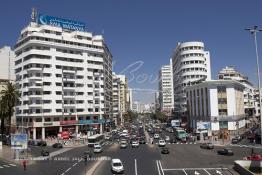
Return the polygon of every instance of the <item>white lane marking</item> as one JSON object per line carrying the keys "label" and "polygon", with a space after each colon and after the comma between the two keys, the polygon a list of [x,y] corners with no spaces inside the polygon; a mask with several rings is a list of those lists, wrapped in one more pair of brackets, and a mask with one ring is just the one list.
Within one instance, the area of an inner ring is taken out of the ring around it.
{"label": "white lane marking", "polygon": [[162,165],[160,159],[159,162],[160,169],[163,175],[164,175],[164,173]]}
{"label": "white lane marking", "polygon": [[134,159],[135,163],[135,175],[137,175],[137,163],[136,159]]}
{"label": "white lane marking", "polygon": [[8,165],[2,165],[5,167],[11,167]]}
{"label": "white lane marking", "polygon": [[65,172],[67,172],[71,170],[71,168],[72,167],[68,168]]}
{"label": "white lane marking", "polygon": [[158,160],[156,160],[157,167],[158,171],[158,175],[161,175],[160,169],[158,164]]}
{"label": "white lane marking", "polygon": [[186,175],[187,175],[186,171],[184,170],[186,169],[182,169],[185,174]]}
{"label": "white lane marking", "polygon": [[164,169],[162,170],[167,171],[182,170],[204,170],[202,169],[211,170],[215,170],[219,169],[220,170],[228,170],[228,168],[175,168],[173,169]]}
{"label": "white lane marking", "polygon": [[211,175],[206,169],[202,169],[209,175]]}
{"label": "white lane marking", "polygon": [[0,166],[0,168],[5,168],[1,166]]}
{"label": "white lane marking", "polygon": [[64,175],[64,173],[60,174],[63,175]]}
{"label": "white lane marking", "polygon": [[73,163],[73,167],[77,165],[79,163],[75,163],[74,165]]}
{"label": "white lane marking", "polygon": [[9,165],[13,166],[17,166],[14,164],[9,164]]}

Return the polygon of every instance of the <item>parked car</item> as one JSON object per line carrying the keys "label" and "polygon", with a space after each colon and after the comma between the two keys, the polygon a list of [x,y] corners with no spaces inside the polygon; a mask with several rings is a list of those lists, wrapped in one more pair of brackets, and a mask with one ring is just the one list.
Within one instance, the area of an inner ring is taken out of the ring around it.
{"label": "parked car", "polygon": [[169,154],[169,149],[165,147],[166,148],[162,148],[161,151],[162,154]]}
{"label": "parked car", "polygon": [[214,145],[211,143],[204,143],[200,145],[200,148],[205,149],[214,149]]}
{"label": "parked car", "polygon": [[95,144],[94,147],[94,153],[101,153],[102,151],[102,146],[99,144]]}
{"label": "parked car", "polygon": [[170,137],[169,136],[165,136],[165,140],[166,142],[170,142]]}
{"label": "parked car", "polygon": [[140,138],[139,140],[139,144],[145,144],[146,142],[144,138]]}
{"label": "parked car", "polygon": [[160,135],[159,137],[159,134],[154,134],[154,139],[159,139]]}
{"label": "parked car", "polygon": [[170,141],[170,143],[177,143],[177,142],[176,138],[171,138]]}
{"label": "parked car", "polygon": [[49,156],[49,151],[45,149],[42,149],[41,152],[41,156]]}
{"label": "parked car", "polygon": [[47,146],[47,145],[46,141],[39,141],[37,144],[37,146]]}
{"label": "parked car", "polygon": [[105,140],[107,140],[111,141],[112,139],[113,138],[109,135],[106,135],[105,138]]}
{"label": "parked car", "polygon": [[133,140],[131,144],[132,147],[134,148],[138,148],[139,146],[139,142],[137,140]]}
{"label": "parked car", "polygon": [[127,148],[127,144],[128,145],[126,141],[121,141],[120,144],[120,148]]}
{"label": "parked car", "polygon": [[56,143],[51,146],[54,148],[63,148],[63,145],[60,143]]}
{"label": "parked car", "polygon": [[161,139],[160,139],[158,144],[160,148],[161,147],[164,147],[166,144],[165,140]]}
{"label": "parked car", "polygon": [[262,161],[262,156],[260,155],[253,155],[245,157],[244,156],[243,160],[247,160],[256,161]]}
{"label": "parked car", "polygon": [[222,155],[233,156],[234,154],[232,150],[224,148],[225,149],[219,150],[218,149],[217,154]]}
{"label": "parked car", "polygon": [[124,167],[120,159],[112,159],[111,164],[111,169],[112,173],[124,173]]}
{"label": "parked car", "polygon": [[236,144],[239,143],[240,140],[237,138],[232,138],[231,142],[232,144]]}

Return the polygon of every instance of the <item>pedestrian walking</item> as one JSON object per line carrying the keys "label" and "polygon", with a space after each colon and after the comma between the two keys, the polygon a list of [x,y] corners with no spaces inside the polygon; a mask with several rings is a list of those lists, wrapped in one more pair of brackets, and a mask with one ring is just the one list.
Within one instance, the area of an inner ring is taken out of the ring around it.
{"label": "pedestrian walking", "polygon": [[27,163],[25,159],[22,161],[22,163],[24,170],[25,172],[26,170],[26,168],[27,164],[26,166]]}

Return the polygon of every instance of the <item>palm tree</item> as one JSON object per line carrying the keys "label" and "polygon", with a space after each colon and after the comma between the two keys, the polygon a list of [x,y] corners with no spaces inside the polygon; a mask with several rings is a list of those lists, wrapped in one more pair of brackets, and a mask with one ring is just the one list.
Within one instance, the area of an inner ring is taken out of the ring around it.
{"label": "palm tree", "polygon": [[[17,89],[15,85],[8,81],[6,85],[2,91],[0,92],[1,100],[0,105],[1,103],[1,108],[2,120],[4,122],[5,115],[7,117],[8,125],[9,127],[8,132],[10,132],[11,126],[11,118],[13,114],[14,110],[14,108],[16,105],[20,97],[19,91]],[[4,123],[0,126],[3,127],[4,129]],[[2,131],[3,133],[3,130]]]}

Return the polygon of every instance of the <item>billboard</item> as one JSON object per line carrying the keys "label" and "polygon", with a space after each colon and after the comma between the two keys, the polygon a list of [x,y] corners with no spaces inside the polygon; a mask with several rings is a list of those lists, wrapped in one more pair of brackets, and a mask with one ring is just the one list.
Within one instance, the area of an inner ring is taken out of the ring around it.
{"label": "billboard", "polygon": [[27,134],[11,134],[11,149],[27,149],[28,144],[27,146],[28,141],[27,138]]}
{"label": "billboard", "polygon": [[64,19],[51,16],[39,14],[38,16],[38,20],[37,20],[39,24],[45,25],[49,25],[57,27],[62,27],[60,28],[71,30],[84,31],[85,27],[85,23],[71,20],[67,19]]}
{"label": "billboard", "polygon": [[180,120],[171,120],[171,126],[174,127],[180,127],[180,123],[181,124]]}
{"label": "billboard", "polygon": [[211,125],[210,122],[197,122],[197,129],[200,130],[198,129],[202,130],[206,130],[211,129]]}

